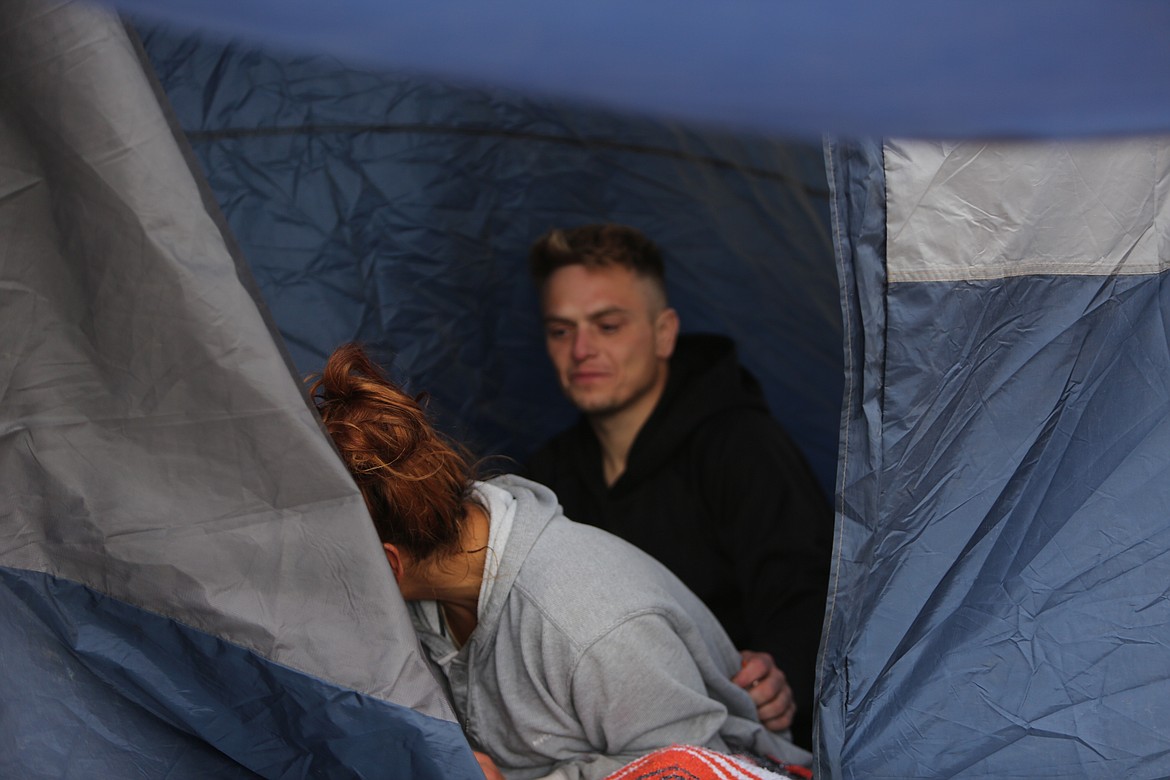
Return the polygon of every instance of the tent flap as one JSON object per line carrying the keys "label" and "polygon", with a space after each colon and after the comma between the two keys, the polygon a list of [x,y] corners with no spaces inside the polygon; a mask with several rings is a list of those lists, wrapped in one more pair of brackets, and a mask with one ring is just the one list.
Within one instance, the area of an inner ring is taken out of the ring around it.
{"label": "tent flap", "polygon": [[[861,298],[881,302],[884,318],[860,316],[866,347],[854,350],[846,431],[853,434],[842,466],[842,533],[824,667],[822,774],[827,777],[1162,777],[1167,775],[1167,684],[1161,670],[1170,635],[1170,604],[1164,595],[1170,564],[1165,508],[1170,500],[1170,395],[1164,379],[1170,369],[1164,243],[1156,237],[1167,209],[1167,139],[1149,139],[1125,144],[1025,145],[887,143],[882,158],[886,183],[888,283],[866,288],[867,265],[884,261],[857,251],[846,255]],[[845,187],[842,223],[879,208]]]}
{"label": "tent flap", "polygon": [[[0,433],[0,563],[7,618],[5,698],[26,706],[4,708],[2,734],[30,744],[4,756],[15,775],[101,775],[89,768],[140,765],[151,772],[247,776],[247,770],[291,778],[343,765],[380,767],[388,740],[402,745],[401,759],[429,777],[479,776],[474,759],[408,625],[408,617],[357,489],[324,435],[259,308],[199,187],[120,20],[86,5],[21,2],[8,5],[0,37],[0,230],[6,241],[0,260]],[[52,680],[18,671],[45,670]]]}

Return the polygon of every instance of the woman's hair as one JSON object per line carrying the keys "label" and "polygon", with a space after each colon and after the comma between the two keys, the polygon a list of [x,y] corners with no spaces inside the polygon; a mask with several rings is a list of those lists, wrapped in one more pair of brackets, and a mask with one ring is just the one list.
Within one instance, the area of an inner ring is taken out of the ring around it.
{"label": "woman's hair", "polygon": [[418,561],[459,551],[467,504],[472,501],[473,466],[466,449],[435,431],[420,402],[393,384],[357,344],[350,343],[335,349],[310,391],[324,424],[360,489],[381,540],[399,546]]}

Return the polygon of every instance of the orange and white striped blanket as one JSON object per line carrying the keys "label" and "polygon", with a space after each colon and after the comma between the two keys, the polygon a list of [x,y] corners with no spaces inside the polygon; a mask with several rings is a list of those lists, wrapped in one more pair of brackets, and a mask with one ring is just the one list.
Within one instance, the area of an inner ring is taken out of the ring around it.
{"label": "orange and white striped blanket", "polygon": [[811,780],[812,774],[809,770],[798,766],[784,766],[778,771],[766,769],[756,765],[747,758],[727,755],[703,747],[674,745],[656,751],[634,761],[608,776],[606,780],[720,780]]}

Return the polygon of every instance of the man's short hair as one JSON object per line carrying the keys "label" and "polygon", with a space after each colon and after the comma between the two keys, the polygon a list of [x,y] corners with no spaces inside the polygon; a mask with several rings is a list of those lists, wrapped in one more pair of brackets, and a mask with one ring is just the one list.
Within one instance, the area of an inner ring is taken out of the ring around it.
{"label": "man's short hair", "polygon": [[653,280],[665,295],[665,269],[661,253],[656,244],[635,228],[613,223],[599,223],[568,229],[554,228],[535,242],[531,249],[529,259],[530,272],[537,286],[541,287],[555,271],[563,267],[577,264],[592,268],[613,265],[626,267],[638,275]]}

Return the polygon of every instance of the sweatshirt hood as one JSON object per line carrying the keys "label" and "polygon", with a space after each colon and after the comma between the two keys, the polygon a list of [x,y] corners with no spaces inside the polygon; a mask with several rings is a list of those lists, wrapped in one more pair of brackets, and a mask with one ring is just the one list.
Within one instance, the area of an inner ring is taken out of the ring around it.
{"label": "sweatshirt hood", "polygon": [[646,475],[655,473],[663,463],[674,456],[682,444],[700,427],[728,410],[749,408],[767,412],[767,405],[759,383],[754,376],[740,365],[733,342],[725,336],[706,334],[687,334],[680,336],[669,365],[669,376],[662,397],[633,443],[629,456],[627,470],[614,486],[615,490],[638,483]]}
{"label": "sweatshirt hood", "polygon": [[554,493],[547,487],[515,475],[507,474],[488,480],[488,484],[504,490],[516,499],[516,510],[512,525],[486,604],[481,605],[477,628],[471,638],[484,642],[494,636],[504,607],[521,568],[531,549],[551,521],[563,513]]}

